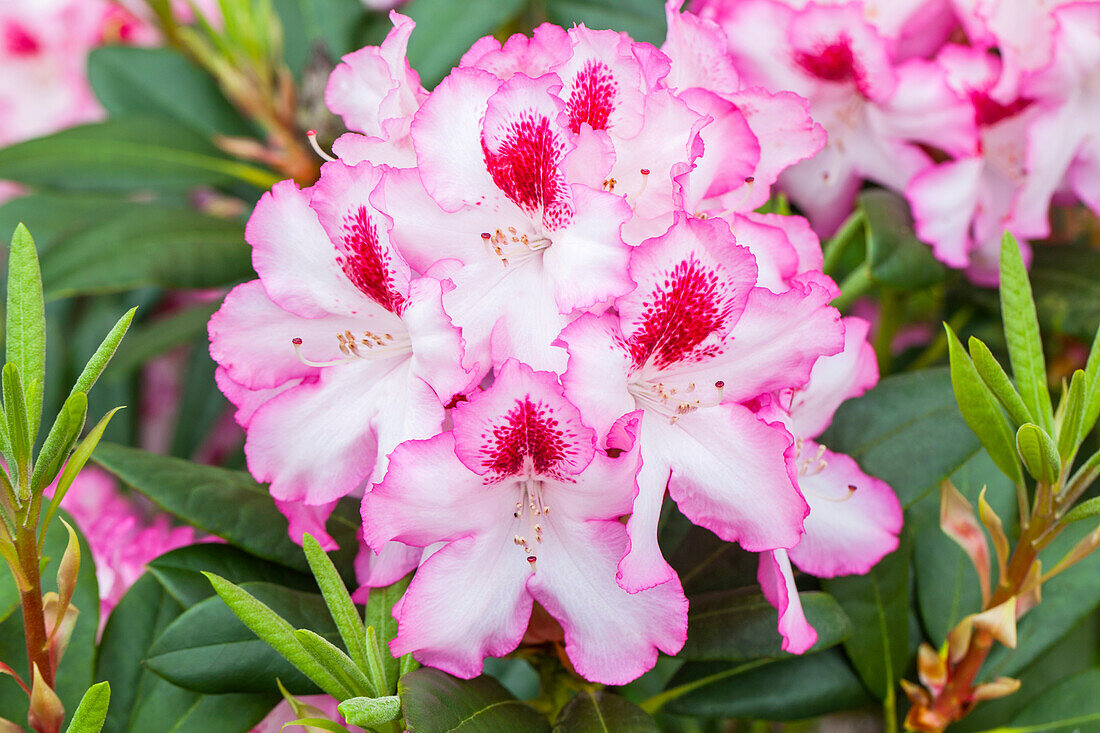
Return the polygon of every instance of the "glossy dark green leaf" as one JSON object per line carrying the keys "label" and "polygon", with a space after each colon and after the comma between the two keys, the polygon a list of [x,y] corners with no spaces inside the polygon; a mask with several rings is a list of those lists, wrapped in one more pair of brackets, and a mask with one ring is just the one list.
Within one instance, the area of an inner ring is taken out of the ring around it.
{"label": "glossy dark green leaf", "polygon": [[106,46],[93,49],[88,59],[88,79],[97,97],[113,118],[133,114],[155,115],[179,122],[200,133],[207,135],[255,136],[256,129],[243,119],[221,92],[213,78],[187,60],[181,53],[169,48],[147,48],[128,46]]}
{"label": "glossy dark green leaf", "polygon": [[1038,317],[1044,331],[1069,334],[1086,343],[1090,343],[1100,324],[1100,252],[1088,244],[1059,245],[1055,248],[1034,247],[1034,259],[1030,273]]}
{"label": "glossy dark green leaf", "polygon": [[653,718],[640,708],[619,696],[604,690],[594,691],[585,690],[580,692],[563,707],[554,724],[553,733],[658,733],[659,729]]}
{"label": "glossy dark green leaf", "polygon": [[[278,677],[292,694],[314,694],[318,689],[305,676],[245,626],[220,598],[209,598],[186,610],[163,631],[151,647],[145,662],[149,669],[176,685],[197,692],[211,694],[272,691]],[[339,637],[320,595],[298,591],[268,583],[243,583],[241,587],[295,627],[313,629],[330,641],[339,642]]]}
{"label": "glossy dark green leaf", "polygon": [[666,710],[677,714],[724,718],[755,718],[781,721],[802,719],[864,705],[871,699],[839,649],[831,649],[824,652],[777,662],[738,672],[741,667],[715,662],[688,662],[673,678],[669,685],[670,690],[686,686],[694,686],[667,705]]}
{"label": "glossy dark green leaf", "polygon": [[198,186],[243,182],[264,190],[278,181],[278,176],[261,168],[226,157],[208,141],[185,126],[154,117],[129,116],[121,119],[76,127],[0,149],[0,178],[46,188],[87,191],[128,191],[145,188],[185,190]]}
{"label": "glossy dark green leaf", "polygon": [[461,680],[431,668],[421,668],[403,676],[399,684],[399,691],[407,730],[411,733],[443,733],[461,728],[462,733],[532,733],[548,731],[550,727],[547,721],[530,707],[514,698],[497,682],[491,678],[483,676],[470,680]]}
{"label": "glossy dark green leaf", "polygon": [[40,257],[44,256],[57,242],[95,223],[114,216],[133,205],[122,197],[103,194],[67,192],[38,192],[15,198],[0,204],[0,232],[7,233],[14,230],[17,224],[24,223],[33,234]]}
{"label": "glossy dark green leaf", "polygon": [[666,33],[666,23],[663,4],[652,0],[546,0],[546,12],[551,22],[566,27],[581,23],[592,29],[609,29],[629,33],[635,40],[648,42],[659,46],[663,43]]}
{"label": "glossy dark green leaf", "polygon": [[[256,482],[246,473],[192,463],[188,461],[114,444],[101,443],[94,456],[95,461],[172,514],[261,558],[304,571],[309,569],[300,548],[288,539],[286,520],[275,506],[265,486]],[[354,577],[352,565],[357,548],[357,532],[361,523],[355,501],[342,503],[329,521],[328,530],[342,548],[332,556],[345,579]]]}
{"label": "glossy dark green leaf", "polygon": [[904,506],[909,506],[938,488],[940,482],[981,450],[981,444],[959,414],[947,369],[938,368],[888,376],[862,397],[847,401],[838,410],[829,430],[818,439],[832,450],[852,456],[866,472],[887,482],[893,487]]}
{"label": "glossy dark green leaf", "polygon": [[[780,648],[781,638],[777,631],[777,611],[759,592],[719,591],[690,598],[688,639],[678,658],[690,660],[722,660],[732,662],[743,662],[764,658],[787,656]],[[820,592],[802,592],[800,597],[806,617],[818,634],[818,640],[811,651],[820,651],[835,645],[848,638],[852,631],[852,625],[845,613],[830,595]]]}
{"label": "glossy dark green leaf", "polygon": [[[87,690],[93,683],[95,644],[99,618],[99,594],[93,557],[89,546],[70,516],[62,514],[63,518],[78,531],[82,561],[72,602],[79,613],[64,659],[58,670],[55,688],[67,711],[74,711]],[[21,614],[13,613],[0,626],[0,658],[25,679],[29,679]],[[68,541],[68,533],[62,523],[54,521],[47,531],[43,554],[46,560],[41,575],[43,592],[57,591],[56,580],[57,568]],[[4,694],[9,682],[16,691],[15,683],[5,676],[0,689],[0,717],[12,720],[26,720],[27,698],[22,694]]]}
{"label": "glossy dark green leaf", "polygon": [[994,395],[979,375],[974,363],[951,328],[945,324],[949,352],[952,387],[962,415],[1000,469],[1015,482],[1023,482],[1023,476],[1019,456],[1016,450],[1014,431],[1007,417],[999,405]]}
{"label": "glossy dark green leaf", "polygon": [[202,695],[174,686],[145,668],[143,661],[152,642],[184,609],[157,581],[153,575],[146,573],[134,584],[115,608],[104,631],[98,657],[96,678],[112,682],[114,701],[109,711],[104,733],[237,733],[249,729],[263,718],[280,697],[274,691],[253,695]]}
{"label": "glossy dark green leaf", "polygon": [[1054,686],[1029,704],[1001,733],[1095,733],[1100,730],[1100,694],[1100,667],[1077,675]]}
{"label": "glossy dark green leaf", "polygon": [[408,44],[408,59],[413,68],[419,72],[423,84],[430,89],[450,71],[469,47],[480,37],[491,34],[517,16],[525,6],[524,0],[468,0],[458,3],[448,0],[412,0],[402,6],[401,12],[414,20],[417,24]]}
{"label": "glossy dark green leaf", "polygon": [[[940,525],[940,501],[938,493],[933,493],[911,508],[906,516],[906,523],[913,538],[917,601],[920,617],[930,641],[936,646],[944,641],[949,630],[967,615],[981,610],[981,598],[977,574],[971,561],[957,543],[943,532]],[[952,474],[951,479],[956,488],[976,507],[981,488],[987,487],[986,498],[1009,532],[1016,524],[1017,512],[1016,487],[996,466],[985,451],[980,451],[977,455]]]}
{"label": "glossy dark green leaf", "polygon": [[877,188],[864,191],[859,198],[859,205],[866,218],[867,243],[871,277],[876,281],[893,287],[905,289],[918,289],[928,287],[942,281],[945,271],[944,266],[936,260],[930,247],[919,240],[913,228],[913,220],[904,198],[892,192]]}
{"label": "glossy dark green leaf", "polygon": [[316,592],[316,585],[307,574],[291,570],[284,566],[255,557],[231,545],[216,543],[199,543],[175,549],[158,557],[146,566],[169,594],[187,608],[215,594],[203,572],[212,572],[234,583],[255,582],[268,582],[307,592]]}
{"label": "glossy dark green leaf", "polygon": [[845,650],[864,682],[880,699],[890,694],[907,667],[909,656],[909,567],[911,547],[907,534],[903,532],[898,550],[884,558],[867,575],[842,577],[822,581],[824,589],[834,596],[851,621],[856,631],[844,643]]}
{"label": "glossy dark green leaf", "polygon": [[205,215],[188,208],[154,204],[135,204],[119,216],[90,227],[58,244],[43,259],[43,278],[48,298],[119,291],[148,286],[171,288],[209,288],[229,285],[252,276],[251,253],[244,241],[244,226],[242,222]]}
{"label": "glossy dark green leaf", "polygon": [[1049,433],[1053,431],[1053,413],[1047,382],[1046,368],[1036,311],[1028,275],[1016,241],[1012,235],[1006,232],[1002,243],[1000,263],[1000,292],[1002,320],[1015,383],[1036,424]]}

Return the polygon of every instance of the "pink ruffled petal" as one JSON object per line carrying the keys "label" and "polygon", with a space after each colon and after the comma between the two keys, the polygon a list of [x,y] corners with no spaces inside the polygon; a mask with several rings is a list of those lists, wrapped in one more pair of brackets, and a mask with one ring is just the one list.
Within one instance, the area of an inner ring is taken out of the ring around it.
{"label": "pink ruffled petal", "polygon": [[770,552],[761,553],[758,568],[758,581],[766,598],[779,612],[778,630],[783,639],[781,649],[794,654],[801,654],[809,650],[817,640],[816,630],[806,620],[795,583],[787,551],[781,549]]}
{"label": "pink ruffled petal", "polygon": [[633,362],[624,345],[617,318],[611,315],[597,316],[587,314],[574,321],[562,331],[559,340],[567,348],[569,356],[568,367],[562,378],[567,395],[579,407],[586,423],[594,427],[601,439],[606,436],[615,422],[636,408],[634,401],[628,392],[629,376]]}

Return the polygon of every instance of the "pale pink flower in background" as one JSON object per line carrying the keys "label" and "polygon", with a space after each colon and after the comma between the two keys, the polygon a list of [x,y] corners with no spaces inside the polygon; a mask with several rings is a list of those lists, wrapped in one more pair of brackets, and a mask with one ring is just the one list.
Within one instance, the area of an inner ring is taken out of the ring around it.
{"label": "pale pink flower in background", "polygon": [[591,425],[615,447],[624,415],[640,421],[638,436],[643,463],[639,478],[639,492],[629,524],[630,550],[620,565],[620,581],[630,591],[650,587],[676,577],[656,543],[657,522],[666,488],[687,518],[754,552],[797,544],[808,508],[794,484],[793,439],[782,426],[766,423],[742,403],[766,393],[803,385],[817,357],[838,352],[844,340],[838,312],[827,304],[836,295],[835,286],[819,273],[792,278],[791,286],[779,293],[757,286],[758,268],[750,251],[737,245],[725,221],[681,217],[669,232],[633,250],[630,272],[638,290],[615,301],[619,316],[583,316],[563,331],[560,339],[569,351],[569,368],[563,378],[567,393]]}
{"label": "pale pink flower in background", "polygon": [[[294,711],[289,702],[282,700],[262,721],[252,728],[251,733],[282,733],[288,724],[302,717],[313,717],[337,721],[349,730],[358,731],[362,729],[345,723],[338,711],[338,701],[327,695],[307,695],[296,697],[297,702],[303,706],[303,715],[299,716]],[[295,726],[290,730],[307,733],[319,733],[323,730],[314,726],[308,727]]]}
{"label": "pale pink flower in background", "polygon": [[[86,467],[78,476],[64,497],[61,507],[71,515],[87,541],[94,559],[100,596],[100,630],[115,606],[129,588],[145,571],[146,563],[171,550],[195,542],[195,530],[187,526],[173,526],[168,515],[156,512],[138,497],[123,495],[118,489],[115,479],[98,468]],[[52,485],[45,490],[46,497],[52,496],[56,486]]]}
{"label": "pale pink flower in background", "polygon": [[914,216],[917,235],[931,245],[937,258],[953,268],[966,268],[972,279],[980,284],[995,286],[998,278],[1000,245],[1005,230],[1012,231],[1020,241],[1026,257],[1030,261],[1030,250],[1024,238],[1046,236],[1050,230],[1045,219],[1022,227],[1016,220],[1017,201],[1027,180],[1027,136],[1029,126],[1040,112],[1040,107],[1030,98],[1016,98],[1003,105],[992,97],[993,86],[1001,76],[1001,64],[995,56],[981,49],[947,44],[939,54],[936,61],[946,70],[949,86],[970,102],[978,129],[977,145],[970,153],[931,167],[914,177],[905,191]]}
{"label": "pale pink flower in background", "polygon": [[811,116],[828,132],[828,141],[822,152],[784,172],[779,183],[808,215],[819,235],[830,235],[852,209],[857,190],[865,178],[895,191],[902,191],[913,176],[933,162],[917,143],[937,144],[950,153],[961,153],[973,147],[974,127],[970,107],[947,86],[943,70],[931,62],[916,58],[899,63],[892,57],[889,40],[865,20],[858,4],[827,6],[810,3],[797,10],[775,0],[718,0],[701,5],[701,11],[718,21],[726,31],[736,67],[744,83],[757,84],[773,91],[789,90],[809,100]]}
{"label": "pale pink flower in background", "polygon": [[219,380],[227,395],[238,407],[238,421],[247,428],[245,451],[252,475],[271,484],[271,494],[286,509],[298,506],[308,516],[291,517],[295,532],[318,525],[336,500],[381,477],[389,454],[402,441],[436,434],[444,421],[444,405],[471,385],[471,375],[462,367],[463,339],[441,307],[445,283],[416,274],[389,242],[389,218],[371,202],[385,171],[365,163],[352,167],[337,161],[324,166],[320,181],[311,189],[299,190],[291,180],[280,183],[261,199],[246,229],[259,279],[234,288],[210,322],[211,354],[223,368]]}
{"label": "pale pink flower in background", "polygon": [[779,629],[784,639],[782,648],[793,653],[804,653],[817,639],[816,631],[806,621],[797,593],[791,563],[807,574],[826,578],[867,572],[885,556],[896,549],[903,520],[902,507],[890,486],[863,472],[851,457],[831,451],[813,440],[828,427],[838,406],[847,399],[859,396],[879,381],[875,354],[866,340],[870,324],[858,318],[845,318],[845,347],[841,353],[820,358],[814,365],[809,381],[801,388],[783,391],[761,409],[760,414],[785,425],[795,437],[797,484],[811,511],[804,521],[805,533],[794,547],[761,553],[758,577],[766,597],[779,611]]}
{"label": "pale pink flower in background", "polygon": [[[400,629],[390,648],[394,655],[412,653],[416,659],[466,679],[480,674],[486,656],[500,656],[517,648],[528,626],[535,601],[562,625],[566,652],[576,671],[587,679],[606,684],[624,684],[653,667],[659,650],[674,655],[685,640],[687,603],[677,578],[640,593],[629,594],[616,583],[616,565],[629,545],[626,529],[618,519],[630,513],[639,461],[637,448],[622,442],[623,453],[614,459],[597,449],[596,432],[583,423],[577,408],[566,399],[555,375],[509,360],[500,367],[494,385],[454,409],[454,429],[427,440],[406,442],[394,451],[386,478],[363,497],[363,515],[367,541],[377,548],[392,540],[435,549],[419,568],[406,594],[393,609]],[[637,427],[631,422],[623,430],[624,437]]]}

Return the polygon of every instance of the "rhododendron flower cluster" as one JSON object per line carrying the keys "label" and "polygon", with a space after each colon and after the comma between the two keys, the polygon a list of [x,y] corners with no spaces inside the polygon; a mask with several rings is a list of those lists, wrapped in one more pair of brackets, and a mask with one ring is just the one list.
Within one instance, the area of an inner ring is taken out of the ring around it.
{"label": "rhododendron flower cluster", "polygon": [[822,236],[831,235],[852,210],[856,192],[865,180],[907,195],[920,237],[932,246],[938,259],[951,267],[964,268],[975,282],[995,285],[1000,238],[1006,229],[1023,241],[1042,239],[1050,234],[1048,214],[1051,203],[1077,200],[1100,212],[1100,154],[1089,127],[1097,109],[1100,72],[1100,2],[1017,2],[1013,0],[874,0],[811,2],[805,0],[696,0],[692,8],[723,27],[736,70],[747,83],[796,92],[808,99],[812,116],[829,133],[822,153],[785,171],[780,183]]}
{"label": "rhododendron flower cluster", "polygon": [[325,101],[349,126],[312,188],[284,181],[262,197],[245,230],[259,279],[234,288],[209,326],[221,389],[237,406],[250,471],[269,485],[297,540],[306,530],[332,547],[323,522],[341,497],[362,496],[363,538],[359,578],[364,587],[388,585],[415,568],[411,586],[393,611],[400,628],[390,650],[466,678],[480,674],[485,657],[506,655],[521,643],[536,608],[556,620],[572,667],[590,681],[623,685],[652,667],[659,651],[674,655],[685,641],[688,605],[676,574],[661,553],[656,528],[666,493],[689,520],[761,556],[760,584],[780,612],[784,649],[805,652],[816,636],[801,615],[791,564],[821,577],[865,571],[896,546],[901,510],[890,488],[814,442],[841,401],[874,385],[877,372],[862,320],[843,320],[829,304],[839,291],[822,269],[821,247],[805,219],[755,213],[785,169],[818,153],[826,139],[803,99],[789,92],[771,93],[740,79],[719,26],[668,4],[669,37],[660,49],[616,32],[544,25],[505,42],[482,38],[430,94],[404,58],[412,21],[396,13],[385,43],[349,54],[331,75]]}

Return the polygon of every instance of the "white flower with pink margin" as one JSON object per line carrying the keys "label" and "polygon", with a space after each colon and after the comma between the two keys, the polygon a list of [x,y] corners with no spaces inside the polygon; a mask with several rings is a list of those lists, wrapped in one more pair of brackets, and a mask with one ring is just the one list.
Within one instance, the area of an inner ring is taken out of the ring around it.
{"label": "white flower with pink margin", "polygon": [[1066,187],[1095,212],[1100,212],[1100,137],[1096,130],[1096,121],[1100,116],[1100,2],[1078,2],[1058,8],[1053,14],[1057,27],[1054,34],[1054,47],[1050,64],[1024,78],[1019,89],[1022,97],[1035,100],[1039,111],[1029,127],[1026,165],[1027,177],[1016,207],[1017,223],[1026,230],[1044,230],[1048,225],[1048,212],[1053,195]]}
{"label": "white flower with pink margin", "polygon": [[1017,202],[1028,179],[1027,158],[1027,133],[1041,106],[1031,99],[1016,98],[1003,105],[992,97],[992,89],[1001,75],[1001,62],[985,50],[950,44],[942,49],[935,60],[947,70],[948,82],[956,92],[970,101],[978,131],[977,145],[970,153],[929,168],[914,177],[906,191],[920,239],[932,245],[936,258],[953,268],[967,268],[970,278],[981,285],[995,286],[998,280],[1001,240],[1006,230],[1012,231],[1020,241],[1026,258],[1030,259],[1030,249],[1024,240],[1028,237],[1043,238],[1050,232],[1045,217],[1028,227],[1021,226],[1016,219]]}
{"label": "white flower with pink margin", "polygon": [[[576,671],[588,680],[605,684],[626,684],[654,666],[659,650],[674,655],[686,640],[687,604],[677,578],[638,594],[627,593],[616,583],[616,565],[628,547],[627,530],[618,519],[630,512],[639,460],[637,448],[623,443],[623,453],[614,459],[597,449],[595,431],[583,423],[578,409],[565,398],[556,376],[509,359],[499,368],[493,386],[454,408],[454,429],[427,440],[405,442],[394,451],[386,478],[363,497],[363,517],[367,542],[377,548],[394,540],[414,546],[436,548],[420,566],[403,598],[393,608],[400,629],[389,647],[396,657],[410,652],[418,661],[468,679],[481,673],[484,657],[508,654],[521,642],[536,601],[562,625],[566,653]],[[637,426],[629,423],[622,432],[626,435]]]}
{"label": "white flower with pink margin", "polygon": [[465,337],[471,356],[485,370],[513,356],[539,369],[564,369],[565,354],[550,344],[577,311],[605,309],[614,297],[634,288],[626,272],[629,250],[619,231],[632,213],[622,197],[575,182],[567,175],[566,158],[573,149],[562,102],[557,95],[562,81],[552,73],[535,79],[519,74],[505,81],[477,68],[458,68],[440,83],[416,115],[412,129],[419,167],[386,177],[383,206],[394,222],[393,239],[412,267],[447,275],[456,286],[443,297],[446,309]]}
{"label": "white flower with pink margin", "polygon": [[795,486],[794,440],[781,425],[767,423],[742,404],[763,394],[803,385],[817,357],[839,352],[844,340],[838,312],[828,306],[836,287],[819,273],[795,277],[780,294],[758,286],[758,267],[750,251],[736,244],[726,222],[681,216],[667,234],[644,243],[633,251],[630,273],[639,288],[616,301],[617,314],[585,315],[565,329],[559,339],[569,352],[569,367],[563,379],[568,395],[611,447],[616,447],[624,420],[638,420],[642,468],[638,476],[639,490],[628,525],[631,544],[618,569],[622,586],[633,592],[669,581],[676,575],[662,557],[656,538],[658,518],[666,489],[688,519],[754,552],[794,546],[799,541],[808,507]]}
{"label": "white flower with pink margin", "polygon": [[779,183],[808,215],[819,235],[830,235],[850,212],[862,180],[867,179],[901,192],[913,176],[931,164],[931,158],[916,145],[926,142],[939,145],[950,154],[961,153],[973,148],[974,127],[970,107],[947,87],[942,69],[920,58],[898,63],[892,58],[890,41],[865,20],[858,2],[835,6],[809,3],[798,11],[776,0],[719,1],[701,6],[725,28],[735,63],[744,83],[757,84],[771,90],[789,90],[809,100],[811,116],[827,130],[829,140],[822,152],[784,172]]}
{"label": "white flower with pink margin", "polygon": [[235,287],[210,323],[211,354],[221,367],[219,382],[226,395],[238,405],[238,420],[247,428],[245,451],[250,471],[258,480],[270,482],[270,492],[300,531],[321,524],[337,500],[382,477],[389,453],[402,441],[434,435],[442,427],[446,403],[471,386],[471,375],[462,367],[463,339],[441,307],[446,282],[416,275],[389,240],[390,221],[372,202],[385,172],[366,163],[352,167],[337,161],[324,166],[320,180],[312,189],[299,190],[292,181],[281,182],[261,199],[246,228],[246,238],[253,247],[253,264],[261,279]]}
{"label": "white flower with pink margin", "polygon": [[833,452],[814,441],[829,425],[837,408],[847,399],[861,395],[877,383],[878,371],[874,353],[866,339],[870,324],[860,318],[845,317],[845,346],[843,352],[817,360],[805,387],[779,394],[761,413],[786,425],[795,438],[798,488],[811,509],[804,523],[805,533],[794,547],[761,553],[758,578],[766,597],[779,610],[779,629],[783,639],[782,649],[794,653],[803,653],[815,643],[817,635],[804,616],[790,564],[813,576],[825,578],[868,572],[883,557],[896,549],[903,521],[902,508],[892,489],[886,483],[864,473],[850,456]]}

